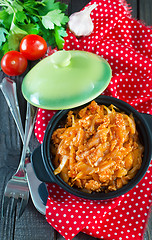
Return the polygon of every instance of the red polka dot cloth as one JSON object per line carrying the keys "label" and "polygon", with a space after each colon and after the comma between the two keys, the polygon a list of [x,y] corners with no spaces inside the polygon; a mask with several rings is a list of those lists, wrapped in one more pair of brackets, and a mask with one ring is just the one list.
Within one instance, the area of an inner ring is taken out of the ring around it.
{"label": "red polka dot cloth", "polygon": [[[97,3],[97,7],[92,11],[91,16],[94,26],[94,30],[89,36],[77,38],[67,29],[68,36],[65,39],[64,50],[83,50],[92,52],[106,59],[112,68],[112,78],[109,85],[103,94],[111,96],[126,101],[140,112],[152,114],[152,32],[151,28],[144,25],[131,17],[130,9],[125,1],[115,0],[92,0],[89,4]],[[145,229],[152,200],[152,164],[144,177],[137,186],[119,198],[108,201],[92,201],[78,198],[66,192],[55,184],[48,184],[49,195],[46,208],[46,218],[49,223],[68,240],[71,240],[78,232],[82,231],[97,238],[107,240],[142,239]],[[39,109],[35,129],[35,134],[40,143],[42,143],[46,127],[49,121],[56,111]],[[48,55],[53,53],[48,49]]]}

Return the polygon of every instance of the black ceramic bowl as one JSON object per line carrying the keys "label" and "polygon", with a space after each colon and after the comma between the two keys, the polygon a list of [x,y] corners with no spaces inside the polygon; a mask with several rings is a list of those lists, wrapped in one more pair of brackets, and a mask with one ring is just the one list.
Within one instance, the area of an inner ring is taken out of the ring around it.
{"label": "black ceramic bowl", "polygon": [[[57,112],[50,121],[47,127],[42,145],[33,152],[31,162],[32,160],[33,167],[37,176],[41,181],[46,182],[52,182],[56,183],[65,190],[72,194],[82,198],[94,200],[102,200],[111,199],[119,196],[129,191],[142,179],[146,172],[150,163],[152,155],[152,116],[147,114],[140,113],[131,106],[123,101],[118,99],[106,96],[100,96],[94,100],[99,104],[102,105],[102,104],[108,106],[112,104],[119,108],[120,111],[125,112],[128,116],[132,113],[136,123],[137,131],[138,131],[140,140],[144,147],[144,152],[141,167],[133,179],[130,180],[128,184],[125,185],[121,188],[115,191],[107,192],[109,193],[100,192],[86,193],[75,187],[72,187],[65,183],[59,175],[54,175],[54,167],[51,160],[52,157],[50,152],[50,148],[51,136],[54,131],[59,125],[62,120],[66,117],[69,110],[62,110]],[[89,103],[82,106],[83,107],[89,104]]]}

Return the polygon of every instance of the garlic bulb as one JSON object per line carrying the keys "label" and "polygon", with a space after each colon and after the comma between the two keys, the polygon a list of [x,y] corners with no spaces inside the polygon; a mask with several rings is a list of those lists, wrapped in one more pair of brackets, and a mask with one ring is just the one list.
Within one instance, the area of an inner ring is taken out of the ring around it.
{"label": "garlic bulb", "polygon": [[93,30],[94,26],[90,16],[92,10],[96,8],[97,6],[97,4],[94,4],[87,7],[83,10],[79,12],[73,13],[69,18],[68,26],[70,30],[74,35],[78,37],[83,36],[87,36],[91,34]]}

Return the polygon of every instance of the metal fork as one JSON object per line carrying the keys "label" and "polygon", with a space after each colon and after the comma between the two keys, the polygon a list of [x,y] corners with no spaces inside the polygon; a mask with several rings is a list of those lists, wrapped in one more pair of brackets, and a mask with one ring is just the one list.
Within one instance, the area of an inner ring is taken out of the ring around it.
{"label": "metal fork", "polygon": [[[16,208],[18,202],[21,201],[18,215],[18,219],[22,215],[28,202],[29,196],[29,190],[26,173],[25,168],[25,160],[27,155],[27,151],[30,138],[32,133],[36,115],[37,110],[38,109],[32,106],[27,102],[26,122],[25,125],[25,136],[24,134],[24,130],[21,135],[24,136],[22,153],[20,161],[18,168],[16,172],[8,182],[5,189],[3,198],[2,207],[2,213],[4,218],[6,216],[7,208],[10,202],[10,200],[12,200],[11,204],[10,215],[12,215]],[[1,89],[5,96],[8,103],[9,104],[11,100],[16,101],[17,101],[17,95],[16,97],[14,93],[13,99],[10,99],[11,94],[6,96],[5,92],[6,88],[6,87],[15,88],[16,83],[12,80],[7,78],[4,78],[1,85]],[[12,114],[20,114],[18,106],[15,113],[14,112],[12,108],[13,113]],[[17,124],[21,124],[20,126],[22,126],[22,122],[18,122]]]}

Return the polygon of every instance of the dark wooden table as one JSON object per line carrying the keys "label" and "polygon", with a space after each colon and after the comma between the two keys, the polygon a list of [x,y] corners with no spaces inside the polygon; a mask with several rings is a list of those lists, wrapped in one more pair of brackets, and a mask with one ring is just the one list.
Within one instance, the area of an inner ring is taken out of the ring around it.
{"label": "dark wooden table", "polygon": [[[20,157],[21,147],[22,147],[19,135],[16,128],[14,121],[11,115],[7,105],[1,92],[0,93],[0,216],[1,212],[2,198],[5,186],[9,179],[15,171],[18,165]],[[30,198],[29,202],[27,207],[21,218],[14,223],[8,220],[6,224],[0,218],[0,235],[3,229],[5,233],[5,238],[0,237],[1,240],[9,240],[13,239],[18,240],[39,240],[43,239],[52,240],[60,240],[65,239],[58,233],[46,222],[45,217],[38,212],[33,205],[33,204]],[[127,0],[128,4],[130,4],[132,8],[132,14],[136,19],[140,19],[148,25],[152,25],[152,4],[151,0]],[[73,12],[78,11],[86,4],[87,4],[88,0],[62,0],[62,2],[69,3],[69,15]],[[26,104],[23,98],[20,90],[18,90],[19,105],[21,110],[22,118],[24,124]],[[152,216],[150,216],[144,236],[145,240],[152,239]],[[73,240],[92,240],[96,238],[80,233]],[[33,134],[30,144],[32,149],[39,144]],[[13,224],[13,238],[7,236],[7,231],[11,226]],[[22,77],[17,77],[16,80],[17,84],[17,88],[19,89],[22,81]],[[1,71],[0,74],[0,82],[4,76],[4,75]]]}

